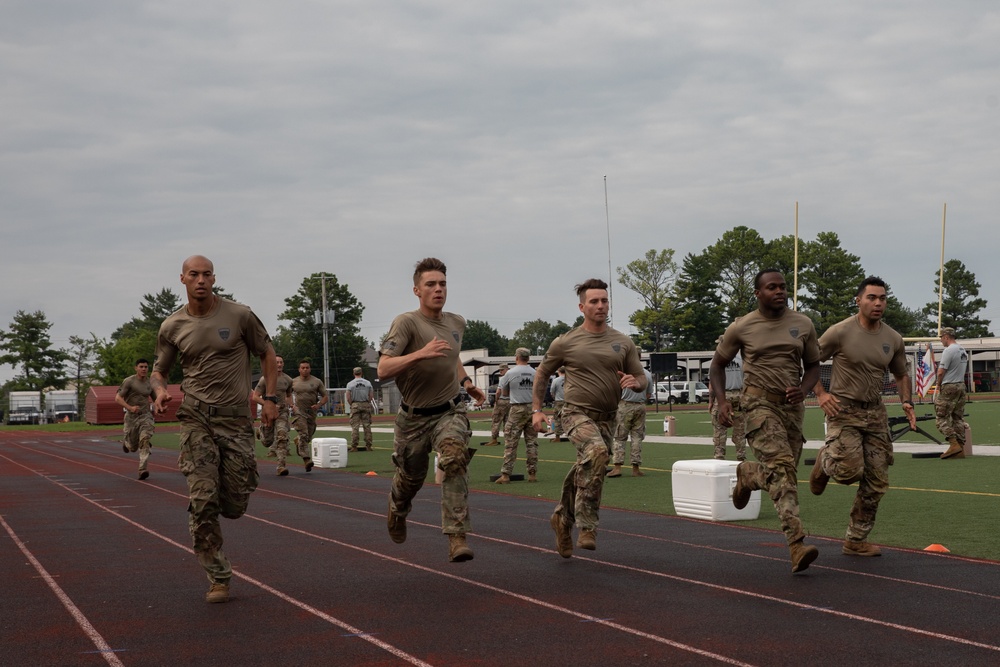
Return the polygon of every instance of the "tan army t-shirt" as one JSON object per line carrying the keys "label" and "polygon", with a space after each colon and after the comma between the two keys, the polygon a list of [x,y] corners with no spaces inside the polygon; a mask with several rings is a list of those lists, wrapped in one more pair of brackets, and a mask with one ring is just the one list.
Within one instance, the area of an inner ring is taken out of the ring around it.
{"label": "tan army t-shirt", "polygon": [[270,338],[264,326],[248,306],[217,297],[216,308],[206,316],[196,317],[189,314],[186,305],[172,314],[161,324],[158,337],[154,370],[166,377],[175,360],[180,362],[184,376],[181,387],[186,395],[215,406],[238,406],[247,404],[251,387],[250,355],[261,356],[270,348]]}
{"label": "tan army t-shirt", "polygon": [[[277,374],[276,393],[278,400],[278,405],[282,406],[290,403],[289,399],[291,394],[292,378],[282,371]],[[262,396],[266,395],[266,378],[262,376],[259,380],[254,390]]]}
{"label": "tan army t-shirt", "polygon": [[729,325],[717,349],[725,358],[735,358],[737,353],[742,353],[744,377],[744,386],[751,386],[784,396],[788,387],[797,386],[801,383],[802,363],[815,363],[819,361],[819,347],[814,325],[808,317],[795,311],[785,310],[780,318],[772,319],[764,317],[759,310],[755,310]]}
{"label": "tan army t-shirt", "polygon": [[402,401],[412,407],[425,408],[439,406],[455,398],[459,393],[457,371],[459,355],[466,323],[462,316],[444,311],[439,321],[427,317],[418,310],[401,314],[395,318],[381,346],[380,354],[394,357],[403,356],[417,351],[436,338],[446,340],[451,346],[444,356],[421,360],[394,379],[401,393]]}
{"label": "tan army t-shirt", "polygon": [[298,375],[291,380],[291,387],[296,408],[300,410],[304,410],[311,409],[313,405],[319,403],[321,397],[328,397],[328,392],[322,380],[312,375],[305,379]]}
{"label": "tan army t-shirt", "polygon": [[117,391],[118,395],[122,396],[123,400],[131,406],[136,406],[143,410],[150,406],[149,397],[156,398],[155,397],[149,377],[141,381],[137,375],[132,375],[125,379]]}
{"label": "tan army t-shirt", "polygon": [[833,359],[830,392],[838,397],[864,402],[879,401],[882,392],[884,375],[887,368],[896,378],[908,373],[904,342],[901,335],[883,322],[876,332],[867,331],[859,324],[856,314],[830,327],[819,340],[822,360]]}
{"label": "tan army t-shirt", "polygon": [[615,412],[622,392],[618,371],[632,375],[644,385],[639,391],[645,391],[645,376],[637,348],[631,338],[611,328],[601,333],[593,333],[578,327],[555,339],[551,344],[537,370],[536,378],[547,378],[561,366],[566,366],[564,390],[565,403],[596,412]]}

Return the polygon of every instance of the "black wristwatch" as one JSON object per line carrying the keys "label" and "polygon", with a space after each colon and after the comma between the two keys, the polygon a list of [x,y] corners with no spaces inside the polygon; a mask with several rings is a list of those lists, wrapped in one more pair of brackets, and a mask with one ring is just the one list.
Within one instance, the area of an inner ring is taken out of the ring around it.
{"label": "black wristwatch", "polygon": [[270,401],[276,405],[278,404],[278,397],[273,395],[268,395],[270,396],[263,396],[263,400]]}
{"label": "black wristwatch", "polygon": [[904,401],[900,404],[903,406],[909,405],[912,409],[914,406],[915,405],[911,402],[913,401]]}

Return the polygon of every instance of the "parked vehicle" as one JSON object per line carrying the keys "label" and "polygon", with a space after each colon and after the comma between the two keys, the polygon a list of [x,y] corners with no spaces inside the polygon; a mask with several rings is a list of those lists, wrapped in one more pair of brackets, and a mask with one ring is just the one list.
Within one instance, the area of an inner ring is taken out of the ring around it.
{"label": "parked vehicle", "polygon": [[7,415],[7,424],[39,424],[41,420],[41,393],[37,391],[11,391],[9,395],[9,409]]}
{"label": "parked vehicle", "polygon": [[69,421],[76,421],[78,417],[78,398],[76,390],[53,390],[45,393],[45,410],[46,420],[50,423]]}
{"label": "parked vehicle", "polygon": [[682,381],[675,381],[671,382],[656,382],[655,399],[658,403],[666,403],[670,404],[677,403],[688,403],[688,395],[686,383]]}

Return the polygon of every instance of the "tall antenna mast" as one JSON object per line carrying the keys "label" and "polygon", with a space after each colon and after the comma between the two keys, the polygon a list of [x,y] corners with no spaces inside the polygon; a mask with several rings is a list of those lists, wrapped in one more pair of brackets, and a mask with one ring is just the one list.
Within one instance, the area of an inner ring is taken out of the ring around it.
{"label": "tall antenna mast", "polygon": [[605,174],[604,179],[604,185],[606,216],[607,235],[608,243],[608,254],[609,276],[608,286],[609,304],[609,310],[608,319],[609,327],[613,322],[613,311],[614,301],[612,297],[613,279],[612,273],[611,250],[611,240],[608,202],[607,177]]}

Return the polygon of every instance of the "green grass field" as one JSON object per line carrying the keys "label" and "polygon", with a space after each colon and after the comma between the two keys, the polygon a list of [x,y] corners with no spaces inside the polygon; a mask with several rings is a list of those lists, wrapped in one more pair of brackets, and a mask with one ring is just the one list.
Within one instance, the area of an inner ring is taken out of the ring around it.
{"label": "green grass field", "polygon": [[[877,524],[869,540],[879,544],[921,549],[931,544],[943,544],[954,554],[1000,561],[1000,538],[994,528],[1000,512],[1000,456],[974,456],[963,460],[945,461],[935,458],[913,458],[910,454],[897,453],[890,474],[892,488],[881,503]],[[643,445],[643,478],[631,478],[627,470],[622,478],[606,480],[602,505],[665,514],[673,514],[670,470],[675,461],[711,458],[711,446],[648,442]],[[499,472],[503,452],[501,447],[480,447],[485,438],[474,436],[470,445],[478,449],[470,465],[470,488],[556,501],[564,477],[575,458],[575,448],[568,443],[554,443],[546,438],[540,439],[539,483],[516,482],[500,487],[488,479]],[[831,483],[822,497],[813,496],[808,489],[809,466],[803,463],[799,466],[800,514],[808,534],[843,538],[856,489]],[[347,468],[321,472],[328,474],[376,472],[379,476],[391,477],[393,470],[389,455],[392,447],[392,434],[375,432],[375,451],[351,453]],[[711,425],[705,408],[692,407],[671,412],[649,413],[648,434],[663,435],[663,417],[668,413],[676,418],[676,436],[711,436]],[[968,417],[975,444],[1000,444],[1000,401],[978,401],[967,406]],[[766,496],[762,497],[760,517],[744,524],[778,530],[779,526],[774,507]],[[822,413],[815,407],[806,412],[806,437],[812,440],[822,439]],[[177,433],[159,432],[154,438],[154,447],[178,448]],[[489,431],[489,412],[471,413],[473,430]],[[261,476],[274,474],[273,460],[266,459],[264,449],[258,444]],[[59,424],[33,428],[60,431],[97,429],[78,424]],[[930,443],[925,437],[910,433],[899,442]],[[514,473],[524,473],[523,440]],[[932,420],[920,424],[931,434],[938,435]],[[320,424],[346,426],[346,420],[338,419]],[[917,406],[917,415],[931,412],[931,406]],[[802,459],[814,457],[816,450],[805,450]],[[891,406],[890,416],[903,413],[898,406]],[[288,462],[294,465],[299,461],[293,455]],[[376,426],[391,426],[390,422],[381,421]],[[421,493],[437,493],[432,488]]]}

